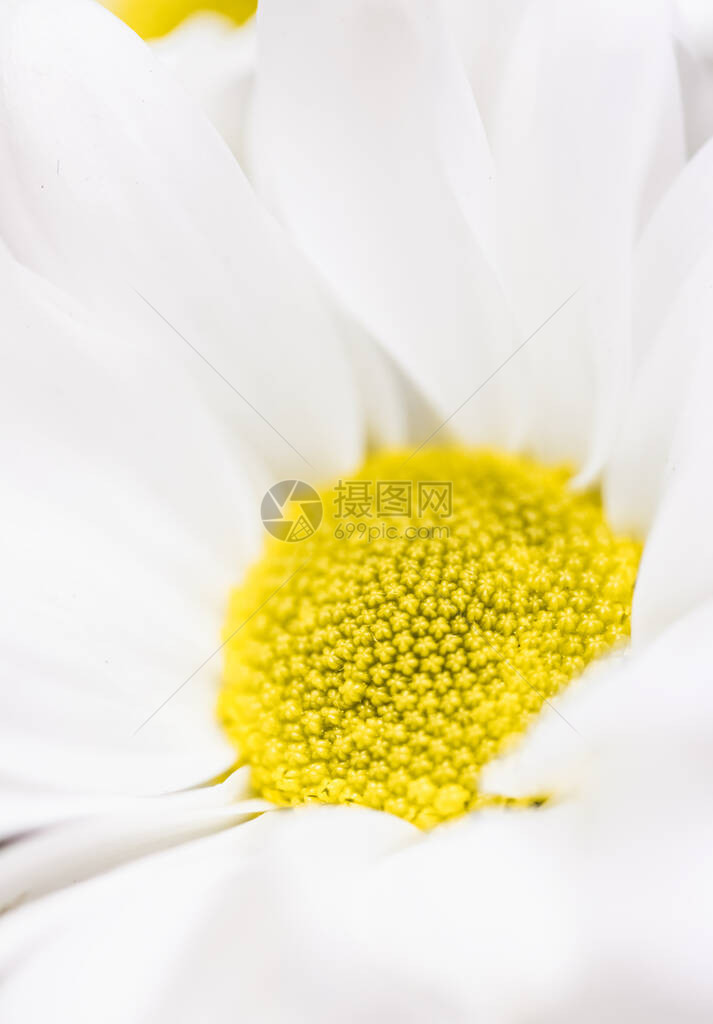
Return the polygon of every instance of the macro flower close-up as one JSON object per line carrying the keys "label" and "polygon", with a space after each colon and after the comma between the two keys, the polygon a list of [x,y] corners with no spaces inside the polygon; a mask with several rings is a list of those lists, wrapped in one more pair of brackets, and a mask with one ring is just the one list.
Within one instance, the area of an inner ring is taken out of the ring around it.
{"label": "macro flower close-up", "polygon": [[0,1018],[5,1022],[333,1024],[337,1022],[702,1024],[713,1016],[713,537],[709,501],[713,494],[713,11],[691,0],[0,0],[0,285],[4,613],[0,622]]}

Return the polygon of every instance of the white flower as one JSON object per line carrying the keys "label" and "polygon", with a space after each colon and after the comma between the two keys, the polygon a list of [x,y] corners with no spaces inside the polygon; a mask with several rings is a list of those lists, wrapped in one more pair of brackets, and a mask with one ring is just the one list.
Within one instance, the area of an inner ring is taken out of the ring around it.
{"label": "white flower", "polygon": [[[0,893],[9,910],[0,927],[1,1012],[8,1021],[354,1021],[700,1021],[711,1017],[713,705],[713,542],[710,528],[713,283],[713,141],[703,141],[707,96],[703,71],[684,95],[668,5],[551,0],[441,8],[427,0],[264,0],[258,20],[258,65],[235,110],[233,145],[250,172],[250,182],[205,116],[142,42],[90,0],[6,0],[0,7],[0,317],[7,349],[2,386],[4,496],[1,544],[7,607],[1,621],[0,768],[6,809]],[[219,635],[227,592],[260,547],[255,513],[266,486],[290,475],[333,476],[355,467],[368,443],[417,445],[446,419],[451,436],[578,461],[582,483],[602,478],[609,519],[647,538],[633,605],[631,651],[624,661],[602,662],[560,699],[542,718],[517,751],[488,768],[488,783],[514,795],[548,787],[564,798],[541,812],[482,812],[426,835],[385,814],[339,806],[253,815],[267,805],[251,799],[243,771],[203,788],[231,768],[235,753],[213,723]]]}

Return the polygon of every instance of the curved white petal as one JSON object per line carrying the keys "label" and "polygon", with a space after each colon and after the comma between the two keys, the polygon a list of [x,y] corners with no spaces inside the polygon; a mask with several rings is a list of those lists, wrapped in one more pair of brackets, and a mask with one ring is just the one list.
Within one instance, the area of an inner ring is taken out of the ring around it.
{"label": "curved white petal", "polygon": [[634,348],[634,370],[639,369],[654,346],[656,336],[681,290],[713,245],[713,199],[710,182],[713,171],[713,139],[681,170],[658,207],[638,242],[634,256],[633,300]]}
{"label": "curved white petal", "polygon": [[675,6],[685,29],[687,40],[698,54],[713,60],[713,12],[707,0],[675,0]]}
{"label": "curved white petal", "polygon": [[[631,789],[608,788],[577,804],[532,814],[484,814],[386,861],[376,881],[368,879],[362,889],[360,936],[376,934],[375,950],[381,963],[390,963],[396,986],[399,966],[424,989],[428,983],[455,1002],[460,1012],[444,1019],[504,1022],[554,1021],[651,1020],[664,1024],[670,1020],[703,1021],[713,1008],[713,990],[704,952],[712,937],[709,873],[712,828],[699,809],[706,788],[695,780],[700,764],[687,761],[693,788],[680,795],[674,787],[653,791],[639,777]],[[712,780],[708,758],[706,784]]]}
{"label": "curved white petal", "polygon": [[460,53],[489,137],[493,132],[495,114],[505,67],[521,19],[531,0],[444,0],[443,4],[454,39]]}
{"label": "curved white petal", "polygon": [[663,4],[554,0],[540,0],[529,4],[508,61],[495,123],[494,155],[498,181],[503,273],[523,331],[529,332],[573,292],[575,297],[523,354],[531,390],[538,396],[528,438],[537,451],[546,457],[571,458],[582,467],[582,480],[596,476],[607,456],[628,384],[630,332],[630,265],[633,242],[659,196],[681,165],[684,154],[682,116],[669,14]]}
{"label": "curved white petal", "polygon": [[268,454],[275,475],[334,475],[359,457],[362,428],[347,359],[308,269],[270,218],[261,210],[239,167],[212,127],[139,38],[106,11],[87,0],[11,0],[0,7],[0,171],[4,184],[0,201],[0,234],[20,260],[64,287],[123,330],[147,332],[160,343],[173,343],[177,358],[191,363],[197,382],[231,431],[239,431]]}
{"label": "curved white petal", "polygon": [[[56,998],[58,1020],[117,1022],[208,1019],[217,1023],[235,1019],[236,1004],[245,1019],[260,1020],[349,1020],[349,1000],[358,994],[341,990],[351,971],[338,935],[333,936],[340,950],[333,960],[340,973],[331,973],[329,940],[317,920],[314,932],[305,931],[305,908],[313,901],[316,919],[326,903],[378,858],[405,847],[419,835],[411,826],[393,817],[356,808],[324,808],[269,815],[227,832],[141,861],[7,915],[0,927],[0,965],[13,973],[0,998],[2,1019],[39,1020]],[[318,972],[324,1003],[304,1003]],[[83,963],[80,984],[66,968],[79,957]],[[37,977],[43,978],[43,992],[37,990]],[[301,979],[305,964],[311,975]],[[118,986],[117,967],[123,980]]]}
{"label": "curved white petal", "polygon": [[[679,424],[689,398],[693,373],[706,372],[698,357],[701,347],[708,344],[713,306],[710,284],[713,262],[713,247],[686,282],[656,338],[654,346],[635,379],[622,428],[605,476],[605,498],[610,519],[616,528],[647,535],[656,516],[673,469],[671,454]],[[701,476],[701,498],[704,498],[705,481]]]}
{"label": "curved white petal", "polygon": [[[0,444],[4,478],[2,548],[3,581],[8,600],[0,625],[3,659],[0,675],[0,775],[15,785],[81,792],[148,792],[175,789],[204,781],[229,767],[235,756],[215,722],[214,706],[220,670],[220,633],[228,592],[260,545],[259,497],[267,476],[225,432],[170,346],[149,345],[144,335],[107,334],[96,319],[0,251],[0,313],[7,350],[0,386],[3,426]],[[135,736],[136,728],[177,689],[176,697]]]}
{"label": "curved white petal", "polygon": [[710,527],[710,511],[713,493],[710,468],[713,463],[713,410],[710,399],[713,382],[713,348],[710,343],[710,317],[707,322],[707,337],[691,360],[691,381],[684,395],[681,414],[665,466],[660,501],[645,547],[637,579],[632,610],[632,636],[638,641],[652,637],[679,617],[713,597],[713,534]]}
{"label": "curved white petal", "polygon": [[0,854],[0,911],[26,903],[54,890],[85,880],[123,863],[236,825],[259,813],[276,809],[269,802],[250,796],[249,769],[244,767],[219,784],[169,795],[109,801],[99,810],[19,839],[8,845]]}
{"label": "curved white petal", "polygon": [[256,37],[254,19],[237,28],[226,18],[207,12],[193,15],[166,36],[153,41],[152,48],[188,91],[198,102],[245,169],[243,140],[245,125],[255,73]]}
{"label": "curved white petal", "polygon": [[494,268],[495,198],[492,165],[482,124],[454,45],[434,0],[386,0],[382,2],[310,0],[296,5],[288,0],[265,0],[258,13],[259,68],[256,86],[251,161],[257,185],[356,319],[388,349],[445,419],[465,404],[448,426],[468,438],[503,441],[513,434],[519,412],[513,380],[518,366],[514,363],[470,402],[465,401],[505,359],[515,344],[509,315]]}
{"label": "curved white petal", "polygon": [[124,803],[126,796],[96,793],[59,792],[48,785],[35,785],[28,783],[10,782],[3,777],[2,786],[3,813],[0,822],[0,843],[14,840],[39,828],[45,828],[96,813],[102,813]]}
{"label": "curved white petal", "polygon": [[689,154],[694,154],[713,136],[713,61],[703,59],[698,56],[687,35],[677,41],[677,56],[685,119],[687,148]]}
{"label": "curved white petal", "polygon": [[[629,403],[605,479],[605,497],[609,516],[616,527],[645,534],[650,528],[672,471],[671,454],[677,430],[696,375],[706,370],[698,361],[699,349],[709,346],[713,301],[710,283],[713,272],[713,212],[709,184],[713,168],[713,142],[709,142],[689,163],[663,201],[637,247],[635,265],[634,315],[635,375]],[[677,576],[685,575],[688,565],[680,564]],[[699,481],[705,487],[705,473]]]}
{"label": "curved white petal", "polygon": [[[392,446],[398,447],[407,444],[411,436],[418,433],[409,427],[409,402],[414,389],[406,376],[385,350],[350,316],[335,304],[333,315],[338,318],[341,333],[346,340],[347,348],[362,407],[362,415],[365,426],[367,447]],[[422,422],[417,425],[422,429]]]}
{"label": "curved white petal", "polygon": [[[6,1019],[45,1020],[51,1006],[55,1019],[76,1021],[229,1022],[239,1013],[250,1020],[328,1024],[334,1021],[393,1020],[523,1024],[531,1020],[584,1021],[644,1019],[656,1023],[706,1020],[713,1008],[713,987],[708,964],[713,906],[708,881],[712,835],[700,803],[711,785],[711,756],[690,755],[675,742],[666,749],[679,760],[673,783],[650,788],[641,773],[600,786],[579,802],[535,813],[486,812],[419,839],[404,822],[355,808],[279,813],[123,869],[8,915],[0,931],[0,960],[11,969],[0,1000]],[[680,791],[685,764],[691,786]],[[80,980],[70,968],[82,963]]]}

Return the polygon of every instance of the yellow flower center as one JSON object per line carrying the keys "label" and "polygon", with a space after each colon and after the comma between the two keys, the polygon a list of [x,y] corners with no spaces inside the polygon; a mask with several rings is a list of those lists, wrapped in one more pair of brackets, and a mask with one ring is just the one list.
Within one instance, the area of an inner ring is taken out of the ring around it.
{"label": "yellow flower center", "polygon": [[208,11],[221,14],[240,24],[247,20],[255,11],[258,0],[101,0],[102,3],[116,14],[146,40],[164,35],[173,29],[182,21],[194,13]]}
{"label": "yellow flower center", "polygon": [[570,471],[499,453],[449,448],[425,450],[410,458],[403,452],[384,452],[369,458],[358,473],[321,494],[325,516],[318,530],[296,544],[270,538],[263,556],[232,596],[226,626],[226,667],[219,703],[219,718],[250,769],[255,790],[281,806],[307,802],[354,803],[382,809],[427,828],[488,802],[478,789],[479,773],[588,662],[628,636],[632,593],[641,547],[632,539],[615,536],[606,523],[597,492],[575,493],[566,486]]}

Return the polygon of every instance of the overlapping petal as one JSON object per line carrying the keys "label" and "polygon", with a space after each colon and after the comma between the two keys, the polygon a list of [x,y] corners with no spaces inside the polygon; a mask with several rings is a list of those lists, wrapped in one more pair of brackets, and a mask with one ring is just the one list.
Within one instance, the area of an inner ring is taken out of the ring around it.
{"label": "overlapping petal", "polygon": [[[229,767],[235,757],[212,718],[220,660],[210,656],[220,645],[220,628],[229,586],[259,547],[259,492],[268,471],[226,434],[172,350],[136,333],[132,339],[107,331],[101,321],[4,255],[1,275],[3,330],[8,346],[2,382],[3,529],[0,539],[7,606],[0,625],[3,649],[0,726],[0,773],[13,783],[85,792],[149,792],[200,783]],[[157,719],[134,737],[135,729],[196,670],[196,674]]]}
{"label": "overlapping petal", "polygon": [[168,795],[118,800],[94,813],[82,815],[51,828],[44,828],[8,845],[2,852],[2,879],[0,883],[0,906],[3,910],[23,904],[56,890],[98,875],[128,861],[233,827],[275,808],[270,803],[251,796],[247,767],[234,773],[222,783]]}
{"label": "overlapping petal", "polygon": [[516,38],[520,22],[531,0],[444,0],[443,5],[453,37],[459,51],[476,99],[488,136],[492,134],[505,69],[510,52]]}
{"label": "overlapping petal", "polygon": [[687,37],[692,47],[699,56],[709,59],[713,59],[713,13],[707,0],[676,0],[676,6],[686,31]]}
{"label": "overlapping petal", "polygon": [[617,527],[648,535],[635,595],[632,624],[634,640],[649,637],[712,595],[708,582],[711,569],[706,510],[708,502],[708,399],[713,373],[710,356],[710,325],[713,319],[713,221],[709,185],[713,164],[713,145],[709,141],[689,163],[659,207],[637,249],[635,268],[635,376],[628,407],[605,478],[605,495],[610,516]]}
{"label": "overlapping petal", "polygon": [[713,460],[713,429],[710,390],[713,379],[713,350],[707,337],[690,363],[690,382],[684,393],[683,406],[666,465],[661,498],[647,542],[639,571],[632,612],[632,634],[638,640],[654,636],[685,614],[713,597],[713,538],[710,527],[713,492],[709,469]]}
{"label": "overlapping petal", "polygon": [[[445,418],[455,412],[512,351],[516,340],[495,267],[495,196],[492,163],[480,118],[450,35],[436,3],[426,0],[333,3],[311,0],[296,5],[284,0],[265,0],[258,14],[259,68],[256,90],[251,161],[257,185],[353,316],[388,349]],[[516,367],[512,365],[462,409],[449,425],[459,435],[482,441],[511,439],[517,427]]]}
{"label": "overlapping petal", "polygon": [[[41,1020],[51,999],[61,1020],[113,1022],[210,1019],[216,1023],[235,1020],[236,1005],[242,1017],[258,1020],[360,1020],[366,1007],[376,1015],[386,997],[396,1013],[412,1007],[410,992],[387,992],[388,970],[382,973],[383,983],[373,995],[365,986],[369,976],[347,954],[358,954],[351,936],[327,931],[321,914],[345,892],[344,909],[351,903],[347,887],[379,858],[406,847],[418,833],[402,820],[357,808],[326,808],[276,814],[129,866],[26,907],[6,917],[0,929],[0,966],[13,968],[11,980],[0,998],[3,1019]],[[313,930],[305,913],[311,903],[315,912]],[[378,970],[380,965],[367,953],[368,963]],[[322,998],[314,998],[317,983]]]}
{"label": "overlapping petal", "polygon": [[[494,126],[502,224],[495,220],[489,151],[448,33],[428,0],[330,3],[265,0],[254,156],[256,179],[330,286],[323,292],[255,200],[230,157],[196,112],[186,111],[141,44],[89,5],[69,0],[60,18],[48,0],[27,0],[0,11],[4,91],[0,96],[0,159],[10,186],[0,201],[0,230],[15,256],[2,252],[3,314],[16,346],[4,384],[2,410],[12,427],[2,459],[10,469],[4,558],[14,600],[5,619],[0,756],[18,791],[79,790],[152,791],[197,781],[227,765],[229,752],[209,723],[216,664],[208,656],[228,585],[255,545],[253,501],[273,468],[294,465],[292,443],[324,471],[343,470],[359,450],[367,423],[380,439],[404,436],[407,411],[392,408],[402,384],[372,340],[384,345],[445,417],[572,289],[577,295],[528,354],[533,416],[514,406],[518,382],[503,379],[453,424],[467,438],[503,441],[520,436],[545,455],[585,460],[585,478],[601,470],[621,414],[631,358],[637,381],[607,489],[616,522],[651,529],[635,598],[633,657],[602,663],[544,719],[517,754],[491,767],[489,785],[500,792],[551,791],[557,800],[540,812],[485,812],[424,838],[402,821],[354,808],[277,813],[43,898],[51,887],[85,875],[242,818],[255,804],[225,806],[233,785],[115,809],[9,847],[10,899],[36,897],[36,903],[8,915],[0,931],[0,964],[14,968],[0,1001],[7,1019],[93,1021],[233,1021],[236,1013],[258,1020],[587,1021],[622,1013],[652,1021],[707,1020],[713,1010],[708,954],[713,916],[708,881],[713,832],[705,813],[712,780],[710,607],[713,555],[708,526],[711,352],[705,149],[645,231],[635,266],[632,355],[629,260],[634,241],[682,160],[682,128],[666,14],[661,8],[532,0],[510,54]],[[240,441],[256,409],[237,415],[213,369],[194,388],[194,363],[201,353],[265,412],[254,460]],[[136,736],[132,728],[184,679],[191,684]],[[360,379],[380,378],[363,406],[348,377],[353,352]],[[25,68],[12,58],[29,41],[37,62]],[[519,330],[513,332],[501,284],[515,302]],[[647,648],[644,643],[689,610],[692,614]],[[655,415],[664,382],[669,385],[663,416]]]}
{"label": "overlapping petal", "polygon": [[105,10],[86,0],[69,0],[61,5],[45,0],[12,0],[0,9],[0,73],[2,77],[0,167],[4,182],[0,205],[0,234],[21,261],[68,290],[122,331],[172,339],[179,358],[206,359],[225,380],[203,363],[195,377],[228,431],[239,432],[266,454],[277,476],[309,470],[318,477],[338,472],[358,458],[362,436],[359,409],[347,359],[308,268],[256,200],[237,163],[214,130],[143,42]]}
{"label": "overlapping petal", "polygon": [[[15,963],[2,1008],[28,1021],[40,1019],[50,998],[61,1019],[92,1020],[108,990],[117,992],[102,1019],[126,1019],[180,1022],[205,1016],[217,1022],[234,1019],[235,1006],[252,1019],[284,1022],[383,1019],[460,1022],[482,1019],[518,1024],[537,1019],[595,1021],[626,1012],[656,1022],[705,1020],[713,1005],[707,949],[711,940],[711,905],[707,880],[712,837],[710,823],[699,811],[711,780],[710,750],[689,743],[696,730],[681,712],[666,732],[634,732],[628,758],[618,760],[616,776],[601,762],[577,800],[535,813],[486,812],[422,838],[403,822],[360,809],[313,809],[282,814],[156,857],[10,914],[0,935]],[[81,984],[69,976],[68,965],[79,960],[85,966]],[[667,780],[659,743],[665,735],[672,772]]]}
{"label": "overlapping petal", "polygon": [[191,95],[196,98],[245,170],[244,136],[246,121],[249,114],[256,59],[256,36],[254,20],[238,29],[224,18],[206,13],[194,15],[166,36],[154,41],[152,45],[153,49]]}
{"label": "overlapping petal", "polygon": [[573,459],[585,480],[602,471],[628,390],[630,333],[630,266],[633,243],[660,195],[682,165],[684,154],[682,115],[669,12],[665,4],[542,1],[529,4],[509,56],[495,121],[494,142],[503,277],[522,330],[528,334],[571,294],[573,298],[523,354],[533,400],[528,439],[541,456]]}

